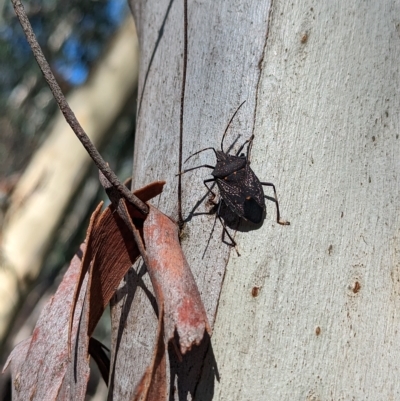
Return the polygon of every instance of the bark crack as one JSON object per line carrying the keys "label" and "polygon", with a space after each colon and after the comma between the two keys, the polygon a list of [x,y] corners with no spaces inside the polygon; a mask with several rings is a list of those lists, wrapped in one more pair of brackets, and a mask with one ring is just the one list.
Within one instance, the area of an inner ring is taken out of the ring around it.
{"label": "bark crack", "polygon": [[253,126],[252,132],[253,136],[254,134],[256,123],[258,105],[259,93],[259,89],[263,67],[264,57],[267,46],[270,31],[270,27],[272,19],[273,9],[273,1],[275,0],[270,0],[270,7],[268,15],[267,23],[267,27],[266,31],[264,44],[262,52],[260,59],[258,63],[259,74],[258,81],[256,87],[256,95],[254,111],[253,118]]}

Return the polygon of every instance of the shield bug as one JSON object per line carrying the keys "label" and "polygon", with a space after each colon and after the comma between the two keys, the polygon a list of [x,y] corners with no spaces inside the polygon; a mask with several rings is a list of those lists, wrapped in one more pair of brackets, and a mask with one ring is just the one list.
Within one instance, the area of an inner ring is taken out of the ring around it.
{"label": "shield bug", "polygon": [[[210,174],[214,177],[203,181],[209,192],[215,197],[216,195],[208,184],[211,183],[216,183],[218,187],[220,195],[220,200],[216,215],[223,226],[223,234],[226,233],[230,239],[234,247],[236,243],[228,232],[225,224],[222,220],[220,215],[221,207],[223,203],[237,216],[258,225],[262,220],[266,210],[265,197],[275,202],[277,215],[276,219],[278,224],[285,225],[289,225],[289,221],[281,220],[278,199],[274,183],[264,182],[260,181],[250,166],[250,156],[254,135],[253,135],[241,145],[236,154],[229,154],[229,150],[225,153],[223,145],[228,129],[232,121],[239,110],[245,102],[243,102],[234,113],[227,126],[222,137],[221,144],[221,151],[211,147],[203,149],[193,154],[186,159],[185,163],[194,156],[206,150],[213,150],[216,156],[217,162],[215,166],[205,164],[184,170],[179,174],[183,174],[196,169],[205,167],[213,170]],[[268,186],[273,188],[274,194],[274,198],[265,196],[262,186]],[[247,143],[247,154],[241,153],[246,145]]]}

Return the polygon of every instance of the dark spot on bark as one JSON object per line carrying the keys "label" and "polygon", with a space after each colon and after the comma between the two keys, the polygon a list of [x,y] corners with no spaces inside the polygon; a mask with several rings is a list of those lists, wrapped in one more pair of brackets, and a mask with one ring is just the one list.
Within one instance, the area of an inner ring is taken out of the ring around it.
{"label": "dark spot on bark", "polygon": [[356,281],[353,286],[353,290],[352,288],[353,293],[355,293],[355,294],[359,292],[361,288],[361,286],[359,282],[357,281]]}
{"label": "dark spot on bark", "polygon": [[304,44],[308,41],[308,37],[309,37],[307,32],[305,33],[301,36],[301,40],[300,40],[302,44]]}
{"label": "dark spot on bark", "polygon": [[259,294],[260,287],[254,286],[252,289],[251,293],[253,297],[257,297]]}

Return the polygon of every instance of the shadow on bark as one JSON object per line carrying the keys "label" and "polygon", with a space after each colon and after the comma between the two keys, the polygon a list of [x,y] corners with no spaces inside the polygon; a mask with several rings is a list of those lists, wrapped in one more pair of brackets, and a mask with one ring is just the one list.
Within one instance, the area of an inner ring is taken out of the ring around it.
{"label": "shadow on bark", "polygon": [[113,358],[111,370],[111,374],[109,380],[109,395],[108,399],[112,400],[115,376],[115,370],[118,354],[124,330],[126,326],[128,317],[136,292],[138,288],[142,288],[146,293],[157,315],[158,315],[158,307],[155,298],[143,283],[142,278],[146,271],[143,264],[138,274],[135,269],[131,268],[125,278],[126,284],[116,292],[113,303],[116,303],[126,296],[123,307],[122,308],[115,346],[115,350],[113,350]]}
{"label": "shadow on bark", "polygon": [[174,347],[170,343],[169,348],[170,370],[170,401],[176,400],[187,401],[189,393],[192,400],[210,401],[213,399],[215,383],[215,379],[219,380],[219,374],[217,364],[214,355],[209,334],[205,333],[203,340],[199,346],[195,347],[184,355],[182,361],[178,360]]}
{"label": "shadow on bark", "polygon": [[[170,0],[161,26],[158,32],[157,40],[155,44],[147,67],[142,90],[140,96],[140,98],[138,104],[137,120],[138,120],[140,115],[143,98],[149,75],[152,64],[153,64],[154,58],[164,33],[164,28],[174,0]],[[131,5],[131,2],[129,2],[130,6],[131,6],[132,14],[135,15],[133,11],[134,8],[135,7]]]}

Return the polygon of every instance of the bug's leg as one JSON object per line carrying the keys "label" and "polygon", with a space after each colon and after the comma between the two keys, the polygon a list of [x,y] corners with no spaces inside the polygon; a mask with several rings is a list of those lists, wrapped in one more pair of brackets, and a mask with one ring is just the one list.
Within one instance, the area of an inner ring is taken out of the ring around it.
{"label": "bug's leg", "polygon": [[[222,219],[218,214],[217,216],[218,218],[223,227],[222,238],[222,242],[226,243],[228,245],[234,247],[236,252],[238,256],[241,256],[238,250],[237,244],[236,242],[229,233],[227,229],[225,224]],[[229,238],[229,239],[231,242],[230,244],[225,241],[224,237],[225,233]]]}
{"label": "bug's leg", "polygon": [[185,173],[199,168],[206,167],[212,169],[216,168],[214,167],[216,166],[212,166],[205,164],[203,165],[201,165],[196,167],[190,168],[180,172],[177,174],[176,175],[176,176],[181,175]]}
{"label": "bug's leg", "polygon": [[213,197],[212,199],[213,199],[217,196],[216,195],[212,190],[207,184],[209,182],[215,182],[216,180],[216,178],[213,178],[205,180],[203,182],[206,187],[208,191],[209,192],[211,193]]}
{"label": "bug's leg", "polygon": [[[238,250],[236,241],[235,241],[229,233],[227,229],[226,225],[222,219],[220,215],[220,211],[222,203],[222,201],[220,201],[218,209],[216,215],[220,222],[223,227],[222,238],[221,237],[222,242],[230,246],[234,247],[236,252],[238,256],[241,256]],[[230,244],[226,242],[224,236],[226,233],[231,242]]]}
{"label": "bug's leg", "polygon": [[265,182],[261,182],[261,185],[268,186],[272,187],[274,191],[275,198],[273,199],[276,205],[277,215],[277,223],[283,225],[290,225],[290,222],[283,220],[280,219],[280,217],[279,204],[275,186],[274,184]]}

